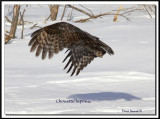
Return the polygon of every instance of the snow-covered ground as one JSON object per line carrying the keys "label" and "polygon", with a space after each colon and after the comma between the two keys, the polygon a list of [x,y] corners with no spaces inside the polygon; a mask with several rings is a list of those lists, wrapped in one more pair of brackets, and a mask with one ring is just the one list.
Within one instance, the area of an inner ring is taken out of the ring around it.
{"label": "snow-covered ground", "polygon": [[[30,36],[32,32],[39,28],[30,29],[33,24],[25,25],[24,39],[20,39],[21,30],[21,26],[18,27],[16,34],[17,38],[5,45],[5,114],[155,114],[155,20],[153,16],[152,20],[145,11],[135,11],[130,17],[131,21],[129,22],[123,17],[118,16],[118,22],[113,22],[113,16],[104,16],[101,18],[90,20],[93,22],[77,23],[69,22],[74,25],[98,37],[115,51],[115,55],[111,56],[107,54],[102,58],[97,58],[82,71],[79,76],[70,77],[63,68],[66,64],[62,62],[65,57],[64,51],[55,56],[51,59],[41,60],[41,57],[35,57],[35,53],[30,53],[30,48],[27,44],[31,38]],[[49,16],[49,9],[47,5],[30,5],[26,10],[24,19],[28,21],[32,21],[42,27],[54,23],[48,20],[45,24],[43,20]],[[119,5],[83,5],[96,14],[103,13],[119,8]],[[73,21],[83,18],[88,16],[73,10]],[[13,5],[5,5],[5,15],[9,17],[8,8],[12,10]],[[63,11],[63,7],[60,7],[60,9],[57,22],[59,22]],[[5,30],[9,30],[10,26],[9,22],[5,22]],[[138,5],[121,5],[125,8],[133,7]],[[66,21],[68,13],[66,14],[63,21]],[[21,7],[21,11],[23,11],[23,7]],[[79,7],[81,6],[75,5],[75,6]],[[69,8],[67,12],[70,12]]]}

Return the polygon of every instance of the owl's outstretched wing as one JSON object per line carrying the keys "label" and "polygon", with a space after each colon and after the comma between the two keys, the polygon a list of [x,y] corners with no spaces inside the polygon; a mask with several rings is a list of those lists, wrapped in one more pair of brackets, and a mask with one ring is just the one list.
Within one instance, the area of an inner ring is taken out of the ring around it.
{"label": "owl's outstretched wing", "polygon": [[58,53],[61,51],[65,48],[66,48],[70,51],[64,60],[65,61],[69,56],[70,58],[67,64],[64,69],[66,69],[71,62],[71,65],[67,73],[73,68],[73,70],[71,76],[76,72],[76,76],[77,75],[84,69],[82,68],[86,67],[94,58],[98,57],[102,57],[106,52],[111,55],[112,54],[114,54],[113,50],[107,45],[98,39],[97,37],[93,36],[86,32],[68,23],[62,22],[58,22],[60,23],[53,24],[40,29],[34,32],[31,36],[32,38],[29,43],[29,46],[31,46],[31,50],[30,51],[32,52],[36,50],[36,56],[39,56],[42,52],[42,59],[45,59],[48,52],[48,57],[52,59],[53,55]]}

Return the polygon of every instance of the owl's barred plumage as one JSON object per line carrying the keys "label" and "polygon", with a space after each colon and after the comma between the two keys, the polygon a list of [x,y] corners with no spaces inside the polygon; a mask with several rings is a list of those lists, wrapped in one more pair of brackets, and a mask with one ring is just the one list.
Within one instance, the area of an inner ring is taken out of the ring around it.
{"label": "owl's barred plumage", "polygon": [[69,69],[68,69],[67,73],[71,71],[72,69],[71,77],[76,71],[76,75],[78,75],[83,69],[85,67],[89,64],[97,57],[102,57],[106,52],[110,55],[114,54],[113,50],[107,45],[101,41],[96,37],[86,32],[71,24],[64,22],[60,22],[45,27],[33,32],[31,36],[32,38],[29,43],[29,46],[31,46],[31,50],[30,51],[32,52],[36,50],[36,56],[39,56],[42,52],[42,59],[45,59],[48,53],[49,60],[50,59],[55,55],[53,54],[57,54],[65,48],[67,48],[68,55],[67,53],[67,55],[63,61],[64,62],[69,58],[68,62],[64,68],[65,69],[70,65]]}

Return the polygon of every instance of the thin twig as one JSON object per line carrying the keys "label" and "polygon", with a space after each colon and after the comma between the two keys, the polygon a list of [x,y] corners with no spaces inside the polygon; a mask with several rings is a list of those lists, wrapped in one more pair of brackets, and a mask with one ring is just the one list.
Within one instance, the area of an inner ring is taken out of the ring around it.
{"label": "thin twig", "polygon": [[34,29],[32,28],[37,27],[41,28],[43,27],[37,26],[38,23],[34,24],[30,29]]}
{"label": "thin twig", "polygon": [[90,11],[93,16],[94,16],[93,12],[88,8],[83,6],[84,5],[79,5],[82,7]]}
{"label": "thin twig", "polygon": [[70,12],[69,14],[68,12],[67,21],[69,21]]}
{"label": "thin twig", "polygon": [[63,12],[61,19],[62,20],[64,16],[65,12],[67,6],[65,5]]}
{"label": "thin twig", "polygon": [[5,15],[6,20],[10,23],[12,23],[10,19],[6,16]]}
{"label": "thin twig", "polygon": [[70,22],[71,18],[73,11],[73,7],[70,13],[68,21],[69,20]]}
{"label": "thin twig", "polygon": [[33,25],[30,29],[32,29],[39,23],[37,23]]}
{"label": "thin twig", "polygon": [[29,24],[33,24],[35,22],[27,21],[24,20],[24,24],[29,23]]}
{"label": "thin twig", "polygon": [[46,20],[44,21],[49,21],[47,20],[51,17],[51,13]]}
{"label": "thin twig", "polygon": [[[135,11],[138,10],[136,11],[140,10],[144,10],[142,9],[134,9],[127,11],[120,14],[124,14]],[[121,9],[121,11],[122,11],[122,10]]]}
{"label": "thin twig", "polygon": [[152,17],[145,5],[144,6],[144,7],[151,18],[152,18]]}

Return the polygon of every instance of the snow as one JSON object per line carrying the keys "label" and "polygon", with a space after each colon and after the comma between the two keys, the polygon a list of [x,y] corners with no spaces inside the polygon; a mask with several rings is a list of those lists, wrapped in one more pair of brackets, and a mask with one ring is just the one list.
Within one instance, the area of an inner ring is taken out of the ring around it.
{"label": "snow", "polygon": [[[30,54],[30,48],[27,44],[31,38],[30,36],[32,32],[39,28],[29,29],[34,24],[29,24],[25,25],[24,35],[24,39],[20,39],[21,30],[21,26],[18,27],[16,34],[17,38],[12,40],[7,44],[5,46],[5,114],[143,114],[155,114],[155,20],[148,17],[146,12],[135,11],[134,15],[130,15],[131,21],[129,22],[125,19],[121,17],[118,17],[118,22],[114,23],[113,21],[113,16],[106,16],[97,19],[93,19],[92,22],[80,23],[68,22],[98,37],[115,51],[115,55],[111,56],[107,54],[102,58],[97,58],[82,71],[79,76],[70,77],[70,74],[66,74],[66,70],[62,70],[66,63],[61,63],[65,57],[65,50],[57,55],[50,59],[41,60],[41,57],[35,57],[35,52]],[[42,27],[56,22],[48,21],[45,24],[43,20],[49,16],[49,9],[47,5],[32,5],[27,8],[24,16],[27,21],[32,21]],[[119,5],[83,5],[96,14],[103,13],[119,8]],[[74,10],[73,12],[73,21],[87,16]],[[14,5],[6,5],[5,10],[5,15],[8,15],[8,6],[11,10]],[[60,22],[61,15],[63,11],[63,7],[60,7],[60,9],[57,22]],[[5,20],[5,30],[9,30],[10,26]],[[136,5],[121,5],[127,8],[138,6]],[[68,13],[64,16],[64,21],[66,21]],[[68,8],[67,13],[71,12]],[[83,15],[80,18],[79,15]],[[21,9],[23,10],[24,5]]]}

